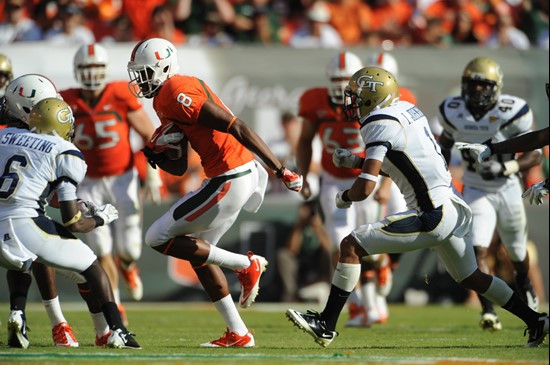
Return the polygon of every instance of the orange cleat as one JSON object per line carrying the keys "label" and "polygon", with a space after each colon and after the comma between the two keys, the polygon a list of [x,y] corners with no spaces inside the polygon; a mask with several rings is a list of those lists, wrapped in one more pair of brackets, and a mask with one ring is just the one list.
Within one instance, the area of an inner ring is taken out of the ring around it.
{"label": "orange cleat", "polygon": [[52,337],[55,345],[61,347],[71,347],[75,348],[79,347],[79,343],[74,336],[74,332],[68,323],[62,322],[53,327],[52,332]]}
{"label": "orange cleat", "polygon": [[243,308],[249,307],[255,300],[259,291],[259,281],[262,274],[266,269],[268,262],[264,257],[255,255],[250,250],[247,254],[251,262],[248,268],[239,270],[235,270],[235,272],[241,285],[241,292],[239,300],[239,305]]}
{"label": "orange cleat", "polygon": [[219,339],[205,343],[204,343],[199,346],[204,347],[214,348],[221,347],[255,347],[254,336],[249,332],[242,336],[239,335],[234,332],[230,332],[227,327],[226,331]]}

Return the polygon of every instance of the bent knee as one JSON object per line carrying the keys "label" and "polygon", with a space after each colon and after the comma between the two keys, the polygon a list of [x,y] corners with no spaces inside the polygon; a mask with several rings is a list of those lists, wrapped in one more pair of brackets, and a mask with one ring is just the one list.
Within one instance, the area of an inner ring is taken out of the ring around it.
{"label": "bent knee", "polygon": [[348,235],[341,241],[340,246],[340,256],[343,257],[355,256],[362,257],[367,255],[366,251],[359,245],[356,239],[352,235]]}

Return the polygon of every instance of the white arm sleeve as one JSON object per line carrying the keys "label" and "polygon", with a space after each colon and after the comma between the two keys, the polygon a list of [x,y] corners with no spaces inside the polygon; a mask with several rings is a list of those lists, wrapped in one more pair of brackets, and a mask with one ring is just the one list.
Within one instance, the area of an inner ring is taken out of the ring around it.
{"label": "white arm sleeve", "polygon": [[58,199],[58,201],[68,201],[77,200],[77,196],[76,194],[77,188],[73,183],[66,181],[63,180],[58,184],[56,188]]}
{"label": "white arm sleeve", "polygon": [[383,161],[387,152],[397,145],[399,140],[403,133],[403,128],[399,122],[388,120],[381,120],[366,125],[361,129],[361,133],[366,145],[365,147],[366,151],[365,159],[373,159]]}
{"label": "white arm sleeve", "polygon": [[84,178],[87,168],[84,158],[81,152],[76,149],[71,149],[60,153],[56,157],[55,179],[54,186],[58,185],[63,181],[70,182],[76,187]]}

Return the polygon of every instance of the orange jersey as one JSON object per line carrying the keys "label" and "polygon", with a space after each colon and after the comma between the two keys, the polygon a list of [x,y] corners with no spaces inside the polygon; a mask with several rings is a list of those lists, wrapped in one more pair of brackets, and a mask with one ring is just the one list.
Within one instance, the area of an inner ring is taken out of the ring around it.
{"label": "orange jersey", "polygon": [[200,125],[198,119],[202,107],[208,98],[230,113],[231,112],[203,81],[195,77],[190,76],[176,75],[166,81],[153,101],[153,106],[163,124],[173,122],[181,129],[188,139],[191,146],[198,154],[207,177],[212,178],[253,160],[253,154],[239,142],[229,133],[219,131]]}
{"label": "orange jersey", "polygon": [[364,143],[360,134],[360,125],[358,121],[348,121],[345,117],[341,106],[337,106],[331,103],[327,88],[313,88],[305,91],[301,97],[299,103],[299,115],[305,119],[305,123],[312,123],[316,126],[323,145],[321,163],[323,170],[338,178],[350,178],[355,177],[360,173],[361,169],[356,169],[340,168],[336,167],[332,161],[332,154],[336,148],[343,148],[348,149],[354,154],[365,158]]}
{"label": "orange jersey", "polygon": [[399,99],[402,101],[406,101],[414,105],[418,104],[417,103],[417,100],[415,95],[409,89],[405,87],[399,87],[398,91],[400,95]]}
{"label": "orange jersey", "polygon": [[127,113],[139,109],[143,106],[130,92],[126,82],[113,82],[107,84],[97,104],[92,108],[81,98],[80,89],[68,89],[60,92],[63,98],[72,108],[75,119],[75,132],[74,143],[84,154],[88,167],[87,176],[95,178],[122,174],[134,166],[134,159],[130,143],[130,126],[127,119]]}

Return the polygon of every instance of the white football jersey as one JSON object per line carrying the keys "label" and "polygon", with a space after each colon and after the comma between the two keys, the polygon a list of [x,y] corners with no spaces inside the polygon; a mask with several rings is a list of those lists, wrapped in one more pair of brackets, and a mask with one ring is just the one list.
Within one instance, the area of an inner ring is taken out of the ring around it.
{"label": "white football jersey", "polygon": [[427,118],[415,105],[404,101],[399,101],[389,106],[370,113],[361,123],[361,134],[366,145],[366,159],[376,159],[382,161],[382,170],[391,177],[404,196],[409,209],[416,209],[422,211],[428,211],[440,206],[454,194],[451,185],[451,177],[439,146],[430,130]]}
{"label": "white football jersey", "polygon": [[0,133],[0,220],[11,218],[30,218],[44,214],[48,196],[52,193],[61,181],[68,181],[77,185],[84,179],[87,167],[82,154],[75,145],[59,137],[33,133],[25,129],[13,128],[4,128]]}
{"label": "white football jersey", "polygon": [[[525,100],[511,95],[500,95],[495,106],[484,115],[481,119],[476,121],[468,110],[462,97],[453,97],[445,99],[439,107],[440,119],[445,135],[456,142],[481,143],[491,138],[494,144],[531,131],[533,122],[532,112]],[[496,191],[516,177],[503,177],[492,180],[484,180],[477,172],[477,159],[467,150],[461,151],[462,159],[462,165],[464,173],[463,179],[465,186],[471,186],[486,191]],[[491,159],[503,162],[513,159],[515,154],[492,155]]]}

